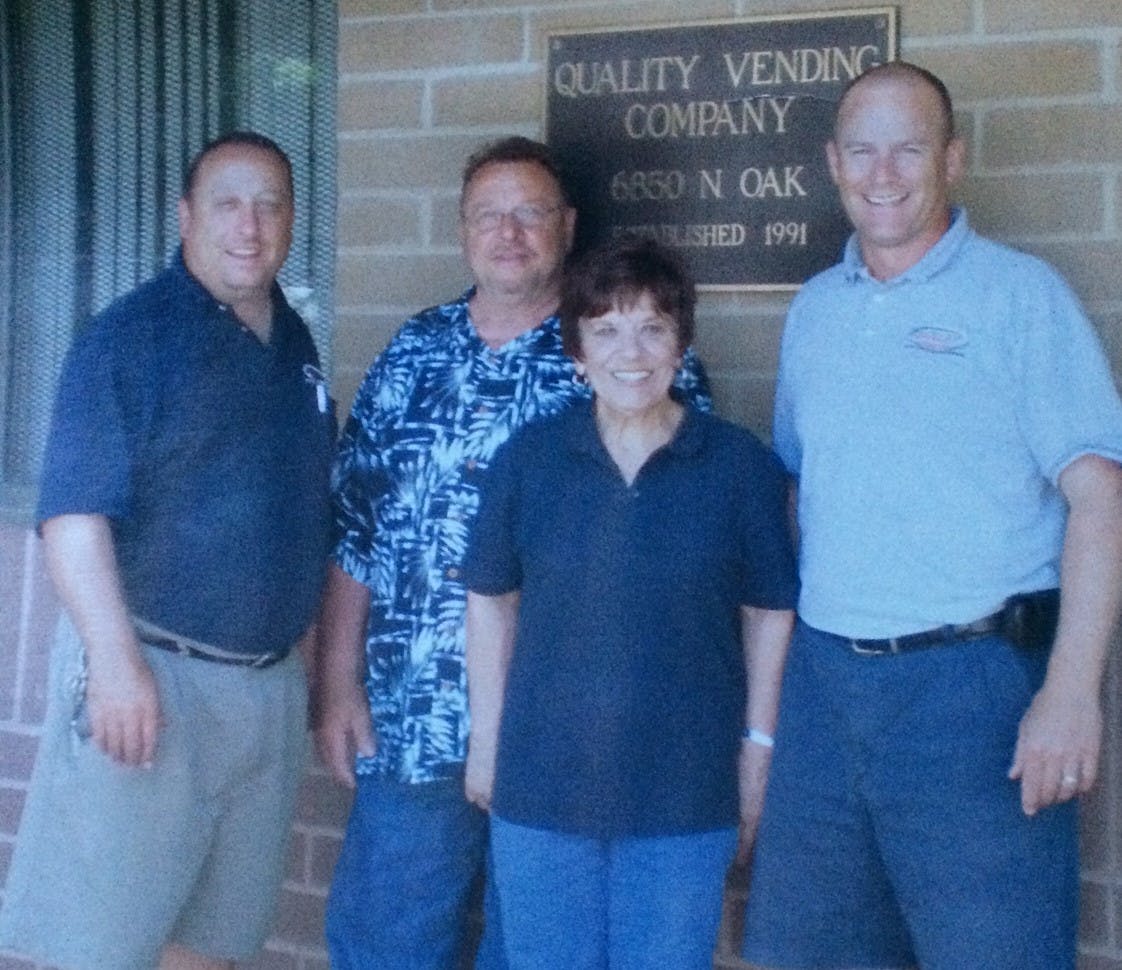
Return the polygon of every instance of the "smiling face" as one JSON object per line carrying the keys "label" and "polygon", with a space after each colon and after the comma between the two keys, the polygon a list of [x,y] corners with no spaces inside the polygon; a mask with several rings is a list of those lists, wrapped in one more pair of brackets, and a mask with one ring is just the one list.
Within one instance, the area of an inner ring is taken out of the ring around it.
{"label": "smiling face", "polygon": [[190,273],[220,302],[230,305],[242,319],[270,306],[270,289],[291,245],[294,211],[287,173],[280,159],[265,149],[242,145],[224,145],[202,158],[190,193],[179,202],[179,219],[184,261]]}
{"label": "smiling face", "polygon": [[669,391],[682,356],[678,328],[673,318],[659,311],[649,293],[643,291],[636,300],[625,306],[617,304],[604,314],[579,320],[580,351],[575,364],[578,373],[586,377],[594,392],[598,411],[607,410],[618,416],[637,417],[660,412],[670,402]]}
{"label": "smiling face", "polygon": [[529,303],[555,296],[559,289],[564,259],[571,245],[575,220],[575,211],[565,204],[560,188],[547,170],[534,162],[491,162],[479,169],[466,188],[462,199],[460,232],[465,256],[480,291],[492,295],[522,299]]}
{"label": "smiling face", "polygon": [[905,77],[879,77],[855,84],[846,94],[839,111],[834,137],[827,146],[828,165],[845,209],[857,233],[863,259],[874,276],[883,280],[900,274],[921,259],[950,226],[949,191],[964,169],[964,146],[958,138],[947,139],[943,105],[937,92],[921,80]]}

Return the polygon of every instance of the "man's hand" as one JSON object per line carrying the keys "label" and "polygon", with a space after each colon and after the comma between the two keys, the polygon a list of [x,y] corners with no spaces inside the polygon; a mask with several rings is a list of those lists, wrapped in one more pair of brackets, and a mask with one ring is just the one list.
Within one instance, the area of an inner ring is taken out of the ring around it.
{"label": "man's hand", "polygon": [[338,783],[352,789],[356,785],[354,766],[356,754],[372,758],[378,750],[371,722],[370,709],[363,691],[358,683],[350,683],[333,690],[320,689],[316,709],[314,734],[317,751],[321,760]]}
{"label": "man's hand", "polygon": [[738,765],[739,807],[739,831],[736,864],[746,865],[755,841],[762,812],[772,754],[772,749],[745,739],[741,741]]}
{"label": "man's hand", "polygon": [[465,769],[465,794],[467,801],[486,811],[490,811],[495,775],[495,747],[472,741],[469,745]]}
{"label": "man's hand", "polygon": [[107,755],[120,764],[150,768],[154,759],[161,720],[157,686],[150,668],[142,658],[129,653],[103,665],[91,663],[87,682],[86,701],[92,740]]}
{"label": "man's hand", "polygon": [[1088,697],[1052,689],[1046,681],[1021,720],[1013,763],[1009,773],[1010,779],[1021,781],[1021,802],[1025,814],[1031,816],[1042,809],[1088,792],[1096,781],[1102,734],[1102,711],[1097,694]]}

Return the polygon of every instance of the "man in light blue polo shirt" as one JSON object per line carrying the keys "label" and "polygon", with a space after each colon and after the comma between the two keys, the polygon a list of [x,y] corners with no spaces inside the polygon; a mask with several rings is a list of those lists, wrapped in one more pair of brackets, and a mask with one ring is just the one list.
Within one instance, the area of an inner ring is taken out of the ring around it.
{"label": "man in light blue polo shirt", "polygon": [[1122,596],[1122,409],[1097,338],[1070,289],[1047,264],[977,236],[947,195],[966,164],[945,86],[930,73],[899,61],[868,71],[843,94],[827,156],[854,232],[840,264],[812,279],[793,301],[783,340],[773,443],[797,484],[802,589],[747,911],[746,957],[760,967],[920,967],[924,970],[1060,970],[1074,966],[1078,883],[1076,798],[1095,783],[1102,731],[1100,683]]}

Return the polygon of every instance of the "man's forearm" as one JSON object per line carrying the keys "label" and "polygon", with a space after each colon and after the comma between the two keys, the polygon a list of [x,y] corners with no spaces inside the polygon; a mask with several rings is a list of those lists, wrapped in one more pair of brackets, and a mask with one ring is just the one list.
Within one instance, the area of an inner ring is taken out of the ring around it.
{"label": "man's forearm", "polygon": [[1060,484],[1070,505],[1061,563],[1061,603],[1058,627],[1048,672],[1048,680],[1097,697],[1108,650],[1122,607],[1122,467],[1098,456],[1084,456],[1072,464],[1061,476]]}
{"label": "man's forearm", "polygon": [[328,692],[352,688],[358,681],[365,640],[365,633],[370,607],[370,593],[366,586],[352,578],[335,563],[331,563],[328,568],[322,605],[319,619],[315,671],[315,680],[320,690]]}
{"label": "man's forearm", "polygon": [[93,664],[139,656],[138,643],[122,590],[109,522],[102,515],[63,515],[48,520],[41,526],[48,568],[63,605],[71,617]]}

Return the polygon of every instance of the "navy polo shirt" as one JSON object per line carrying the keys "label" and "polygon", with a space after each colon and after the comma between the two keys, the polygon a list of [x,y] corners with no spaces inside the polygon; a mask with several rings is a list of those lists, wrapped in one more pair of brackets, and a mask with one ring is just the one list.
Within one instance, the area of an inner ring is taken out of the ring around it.
{"label": "navy polo shirt", "polygon": [[468,589],[489,596],[520,589],[520,611],[501,724],[493,810],[504,819],[530,826],[604,837],[704,831],[735,824],[738,816],[736,763],[745,704],[745,679],[739,606],[793,610],[797,594],[796,568],[787,526],[785,475],[772,453],[744,429],[688,408],[675,438],[650,458],[628,487],[599,439],[590,403],[577,404],[555,419],[527,427],[502,448],[489,474],[465,567]]}
{"label": "navy polo shirt", "polygon": [[233,651],[287,650],[312,622],[321,588],[329,532],[328,479],[334,433],[334,414],[320,410],[316,387],[304,369],[319,362],[306,327],[275,285],[271,343],[264,345],[188,273],[179,255],[167,270],[106,308],[76,337],[61,378],[41,483],[37,521],[68,513],[105,515],[110,519],[126,602],[134,614],[179,633]]}

